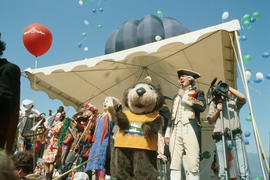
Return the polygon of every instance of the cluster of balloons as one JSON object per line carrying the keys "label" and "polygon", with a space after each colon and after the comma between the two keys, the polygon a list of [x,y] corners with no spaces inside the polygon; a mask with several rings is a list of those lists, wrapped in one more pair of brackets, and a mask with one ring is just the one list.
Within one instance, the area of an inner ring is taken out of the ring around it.
{"label": "cluster of balloons", "polygon": [[[78,48],[81,48],[82,47],[82,43],[78,43]],[[88,51],[88,47],[87,46],[83,48],[84,51]]]}
{"label": "cluster of balloons", "polygon": [[247,38],[245,35],[240,35],[242,36],[238,36],[238,38],[240,41],[244,41],[248,39]]}
{"label": "cluster of balloons", "polygon": [[[255,76],[256,78],[254,81],[254,83],[259,83],[263,82],[264,78],[264,76],[262,72],[257,72]],[[249,83],[250,80],[252,75],[251,70],[247,68],[245,71],[246,78]],[[270,73],[265,76],[266,79],[270,79]]]}
{"label": "cluster of balloons", "polygon": [[[103,8],[99,8],[98,11],[102,13],[103,12]],[[95,13],[97,12],[97,9],[92,9],[92,12]]]}
{"label": "cluster of balloons", "polygon": [[[83,41],[82,39],[82,41],[78,43],[78,48],[81,48],[82,46],[82,42],[86,39],[87,35],[84,31],[82,34]],[[84,51],[88,51],[88,47],[84,47],[83,51],[84,49]]]}
{"label": "cluster of balloons", "polygon": [[[85,32],[84,32],[80,35],[82,36],[82,40],[77,44],[78,48],[82,48],[82,46],[84,51],[88,51],[89,48],[87,46],[83,47],[83,41],[85,41],[87,37],[87,33]],[[102,7],[95,9],[94,7],[91,11],[93,14],[94,12],[94,14],[98,12],[102,13],[104,11]],[[87,4],[87,0],[78,0],[79,5],[81,6],[85,4]],[[100,24],[98,24],[97,23],[96,28],[100,30],[101,29],[104,27]],[[82,22],[86,25],[89,25],[89,21],[86,19]],[[94,2],[94,0],[89,0],[90,2]]]}
{"label": "cluster of balloons", "polygon": [[249,28],[251,25],[251,23],[254,23],[260,16],[261,15],[257,12],[255,12],[251,15],[249,14],[245,14],[241,19],[242,24],[245,28]]}
{"label": "cluster of balloons", "polygon": [[[250,137],[251,133],[249,131],[245,131],[244,135],[245,137],[246,138]],[[247,122],[251,122],[252,120],[251,116],[250,115],[245,118],[245,119]],[[249,144],[249,140],[247,139],[244,139],[244,144],[247,145]]]}
{"label": "cluster of balloons", "polygon": [[78,2],[81,7],[82,5],[87,3],[87,0],[79,0]]}
{"label": "cluster of balloons", "polygon": [[[97,27],[98,29],[102,29],[104,27],[100,24],[98,24]],[[86,20],[84,20],[84,24],[87,25],[90,23]],[[85,34],[85,38],[86,37],[86,33],[82,33]],[[84,35],[83,36],[84,38]]]}

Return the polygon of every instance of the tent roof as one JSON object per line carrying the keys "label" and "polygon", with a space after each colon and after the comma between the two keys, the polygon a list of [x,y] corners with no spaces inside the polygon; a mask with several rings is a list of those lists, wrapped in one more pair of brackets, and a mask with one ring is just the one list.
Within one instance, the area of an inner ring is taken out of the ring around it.
{"label": "tent roof", "polygon": [[129,86],[138,81],[142,80],[145,76],[150,75],[154,84],[160,87],[164,95],[171,97],[176,93],[177,85],[177,77],[176,70],[180,68],[190,69],[200,73],[202,77],[197,80],[197,87],[207,92],[210,83],[215,76],[234,87],[236,86],[237,70],[231,40],[235,43],[234,31],[240,30],[240,25],[238,20],[234,20],[229,22],[170,38],[156,42],[106,55],[63,64],[35,69],[28,68],[23,71],[31,83],[31,87],[36,90],[41,90],[47,93],[50,98],[61,100],[65,106],[70,105],[77,109],[84,103],[90,100],[98,107],[102,107],[102,104],[106,96],[114,96],[121,99],[124,90]]}

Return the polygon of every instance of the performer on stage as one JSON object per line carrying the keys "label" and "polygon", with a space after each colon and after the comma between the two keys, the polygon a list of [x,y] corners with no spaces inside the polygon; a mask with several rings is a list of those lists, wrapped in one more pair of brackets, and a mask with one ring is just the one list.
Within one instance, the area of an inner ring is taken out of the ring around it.
{"label": "performer on stage", "polygon": [[65,117],[62,113],[61,114],[60,112],[55,115],[55,122],[52,128],[51,128],[48,126],[46,126],[46,129],[48,129],[52,131],[52,136],[49,141],[43,155],[43,159],[46,175],[46,177],[44,177],[48,180],[51,180],[52,178],[54,168],[54,164],[59,156],[58,152],[60,149],[58,141],[59,141],[60,133],[63,127],[63,122],[62,122]]}
{"label": "performer on stage", "polygon": [[30,126],[26,127],[28,128],[25,127],[28,122],[27,122],[29,117],[29,119],[37,118],[40,114],[40,112],[32,107],[34,106],[32,101],[28,99],[25,99],[25,101],[24,99],[20,108],[20,113],[18,127],[18,132],[17,145],[16,152],[21,152],[26,150],[30,151],[32,149],[32,145],[31,138],[25,137],[23,135],[28,133],[33,124],[31,120]]}
{"label": "performer on stage", "polygon": [[204,111],[206,107],[206,102],[204,96],[204,92],[200,90],[196,90],[195,85],[195,80],[201,76],[197,73],[189,70],[184,70],[182,69],[177,71],[178,76],[179,80],[179,88],[178,93],[175,97],[173,102],[172,117],[172,121],[168,126],[165,135],[165,141],[169,146],[171,157],[171,163],[170,167],[171,171],[171,180],[177,180],[181,179],[181,171],[183,163],[183,155],[186,155],[187,160],[185,166],[186,173],[186,177],[191,180],[198,180],[199,178],[200,147],[201,141],[200,113]]}

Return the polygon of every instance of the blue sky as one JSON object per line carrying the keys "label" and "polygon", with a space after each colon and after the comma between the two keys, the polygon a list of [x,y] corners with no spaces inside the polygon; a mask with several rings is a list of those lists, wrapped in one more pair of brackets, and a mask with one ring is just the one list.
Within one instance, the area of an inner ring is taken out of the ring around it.
{"label": "blue sky", "polygon": [[[172,17],[176,19],[192,31],[222,23],[221,16],[224,11],[228,11],[230,15],[226,21],[234,19],[241,19],[242,15],[260,12],[260,17],[250,28],[239,31],[241,35],[246,35],[247,41],[240,41],[243,55],[250,54],[252,58],[251,62],[245,63],[245,66],[251,69],[252,75],[250,84],[250,93],[253,107],[258,128],[266,154],[269,154],[269,142],[270,120],[268,115],[270,96],[270,80],[265,79],[263,82],[257,84],[252,81],[255,77],[256,72],[262,72],[264,75],[270,73],[270,57],[265,59],[261,56],[263,52],[270,52],[270,38],[269,34],[270,30],[270,13],[269,9],[270,5],[270,0],[253,1],[249,0],[225,0],[221,1],[211,0],[191,0],[187,1],[177,0],[88,0],[86,4],[80,6],[77,0],[2,0],[0,3],[0,32],[2,32],[2,40],[7,43],[7,48],[3,56],[12,62],[16,64],[23,70],[29,67],[34,68],[34,58],[25,48],[22,41],[22,34],[24,29],[29,25],[35,23],[39,23],[48,27],[52,33],[53,37],[53,43],[51,49],[44,55],[38,58],[38,67],[43,67],[70,62],[86,58],[99,56],[104,54],[106,40],[115,29],[120,27],[123,22],[130,19],[140,19],[148,14],[155,14],[159,10],[163,12],[164,17]],[[51,100],[45,93],[38,91],[36,94],[36,108],[42,112],[48,113],[48,109],[56,110],[62,103],[57,100]],[[250,131],[252,135],[248,138],[250,143],[247,147],[247,152],[256,152],[256,150],[251,122],[244,121],[249,113],[248,105],[245,105],[240,114],[242,123],[242,129],[245,131]],[[34,91],[30,88],[30,84],[28,79],[21,77],[21,101],[24,99],[34,99]],[[78,43],[83,40],[82,35],[85,31],[87,37],[82,43],[82,48],[78,48]],[[237,83],[240,91],[244,92],[240,78]],[[71,116],[74,111],[71,107],[66,113]],[[88,21],[90,25],[84,25],[84,20]],[[86,45],[89,50],[87,51],[82,50]],[[97,9],[97,13],[93,13],[92,9]],[[96,28],[99,24],[102,25],[101,29]],[[103,8],[103,12],[98,11],[99,8]]]}

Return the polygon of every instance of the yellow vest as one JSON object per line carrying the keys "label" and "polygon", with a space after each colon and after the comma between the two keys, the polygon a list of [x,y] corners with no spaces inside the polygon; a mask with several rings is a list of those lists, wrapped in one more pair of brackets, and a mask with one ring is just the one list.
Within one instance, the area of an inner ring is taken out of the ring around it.
{"label": "yellow vest", "polygon": [[115,138],[114,146],[116,147],[133,148],[138,149],[142,149],[156,151],[157,149],[157,143],[158,137],[157,133],[155,134],[151,134],[147,136],[144,135],[142,128],[142,124],[145,122],[151,122],[155,120],[159,115],[158,113],[153,113],[138,115],[133,113],[129,111],[124,111],[124,113],[127,117],[128,120],[130,124],[129,129],[125,130],[119,130],[116,135]]}

